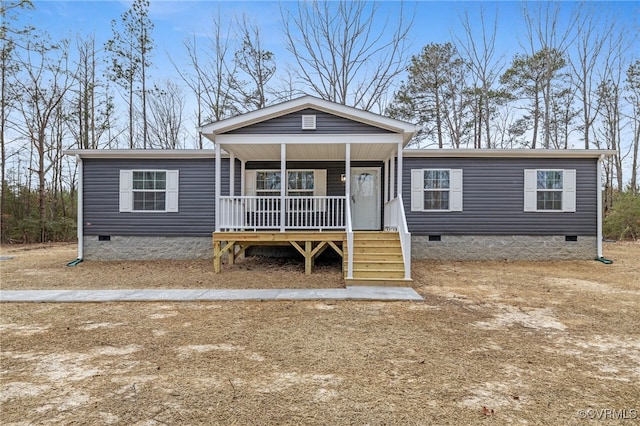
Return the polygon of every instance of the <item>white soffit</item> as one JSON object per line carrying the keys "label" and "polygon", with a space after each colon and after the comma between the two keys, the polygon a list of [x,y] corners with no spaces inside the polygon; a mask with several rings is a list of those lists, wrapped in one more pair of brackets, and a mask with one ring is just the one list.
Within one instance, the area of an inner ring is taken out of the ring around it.
{"label": "white soffit", "polygon": [[115,159],[122,158],[157,159],[202,158],[215,158],[215,150],[202,150],[196,149],[174,150],[150,149],[73,149],[63,151],[63,155],[78,156],[81,158],[94,158],[98,159],[102,158],[106,159],[111,158]]}
{"label": "white soffit", "polygon": [[[320,144],[316,145],[300,144],[288,144],[286,147],[286,159],[289,161],[344,161],[346,157],[346,148],[345,144]],[[246,161],[280,161],[280,144],[242,145],[237,145],[221,145],[222,148],[231,153],[235,154],[236,158]],[[372,160],[381,161],[390,157],[396,150],[398,145],[388,144],[379,144],[375,145],[351,145],[351,160]]]}

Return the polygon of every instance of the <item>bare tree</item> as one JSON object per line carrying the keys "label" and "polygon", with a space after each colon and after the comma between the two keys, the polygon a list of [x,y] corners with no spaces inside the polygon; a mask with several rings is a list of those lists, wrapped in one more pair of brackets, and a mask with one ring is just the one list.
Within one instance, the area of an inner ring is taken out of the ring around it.
{"label": "bare tree", "polygon": [[160,85],[156,84],[149,100],[150,124],[149,130],[152,141],[154,141],[149,145],[153,148],[174,149],[180,148],[183,137],[183,130],[182,126],[185,101],[181,88],[174,82],[168,80]]}
{"label": "bare tree", "polygon": [[485,147],[491,149],[494,145],[491,133],[491,117],[496,111],[496,103],[502,102],[500,93],[495,87],[503,66],[502,58],[498,57],[495,46],[498,22],[498,10],[491,25],[486,20],[484,6],[480,11],[481,35],[474,34],[472,21],[467,10],[460,17],[460,23],[464,32],[464,38],[456,37],[456,47],[469,67],[474,80],[473,84],[474,89],[469,92],[475,98],[471,105],[475,113],[474,134],[474,147],[482,148],[482,135],[484,131]]}
{"label": "bare tree", "polygon": [[633,138],[632,147],[632,161],[631,174],[629,186],[632,193],[637,195],[640,189],[638,183],[638,157],[640,145],[640,59],[636,59],[629,67],[626,72],[626,93],[625,98],[629,103],[631,107],[631,113],[629,117],[631,121]]}
{"label": "bare tree", "polygon": [[129,112],[129,147],[134,149],[135,143],[134,115],[135,111],[134,96],[137,82],[142,86],[139,95],[141,103],[143,148],[146,148],[148,140],[147,111],[147,90],[146,85],[147,77],[146,73],[150,64],[150,55],[153,49],[151,34],[154,25],[148,16],[149,0],[134,0],[131,9],[124,12],[121,18],[121,29],[116,20],[112,20],[113,38],[108,41],[105,46],[106,50],[111,53],[111,70],[109,75],[112,81],[116,82],[127,92]]}
{"label": "bare tree", "polygon": [[287,67],[284,72],[280,72],[276,83],[270,90],[270,94],[273,98],[274,102],[282,102],[290,100],[305,94],[299,87],[296,81],[296,72],[291,67]]}
{"label": "bare tree", "polygon": [[[296,73],[301,82],[322,98],[346,105],[359,107],[365,110],[372,110],[392,85],[396,77],[404,71],[408,55],[405,44],[413,20],[405,17],[402,2],[397,20],[391,23],[389,18],[382,26],[373,23],[379,12],[379,3],[372,3],[341,0],[335,2],[299,1],[294,11],[281,9],[281,13],[287,50],[293,54],[297,66]],[[387,36],[389,27],[393,29],[391,36]]]}
{"label": "bare tree", "polygon": [[37,159],[37,169],[30,167],[38,176],[40,241],[46,241],[46,209],[47,205],[46,190],[46,176],[52,165],[47,159],[51,151],[56,149],[55,141],[52,137],[55,128],[51,129],[59,112],[65,97],[73,82],[68,67],[68,42],[64,41],[57,46],[41,41],[28,43],[23,54],[18,56],[22,71],[13,88],[20,98],[19,107],[23,120],[24,126],[19,128],[26,139],[30,141],[31,148]]}
{"label": "bare tree", "polygon": [[[204,47],[198,45],[196,36],[186,40],[184,44],[188,58],[190,73],[172,61],[173,66],[180,77],[194,94],[196,98],[196,117],[198,126],[235,115],[240,112],[234,102],[233,89],[236,73],[235,64],[232,57],[234,51],[228,36],[231,29],[222,25],[223,19],[219,12],[213,19],[211,25],[211,33]],[[198,146],[202,149],[203,143],[202,136],[200,134]]]}
{"label": "bare tree", "polygon": [[74,76],[76,82],[75,87],[72,91],[74,95],[72,111],[68,116],[66,122],[77,146],[84,149],[95,149],[99,147],[102,136],[108,131],[110,126],[109,116],[114,108],[112,95],[108,92],[106,84],[100,77],[98,66],[97,51],[94,36],[89,36],[83,39],[79,36],[76,42],[77,50],[77,66]]}
{"label": "bare tree", "polygon": [[240,48],[235,52],[234,59],[238,69],[249,79],[249,82],[239,80],[241,76],[237,76],[234,87],[238,94],[238,103],[247,110],[251,110],[263,108],[267,105],[267,93],[269,90],[267,85],[273,76],[276,70],[275,58],[273,52],[263,49],[259,27],[254,23],[250,23],[245,14],[242,18],[237,20],[237,27],[241,44]]}
{"label": "bare tree", "polygon": [[598,113],[596,109],[597,104],[596,97],[597,74],[600,61],[607,56],[606,49],[607,42],[614,34],[614,21],[608,20],[602,10],[603,4],[583,2],[578,9],[578,16],[576,20],[576,28],[577,36],[572,54],[568,56],[577,96],[581,103],[581,114],[584,148],[589,150],[591,143],[592,127]]}
{"label": "bare tree", "polygon": [[599,106],[599,112],[602,119],[602,131],[600,139],[603,139],[605,147],[616,151],[617,155],[612,158],[613,166],[611,173],[615,178],[617,190],[623,190],[623,169],[622,164],[625,154],[622,147],[622,135],[621,128],[622,124],[620,111],[621,109],[621,74],[616,75],[610,75],[611,78],[601,81],[597,91]]}
{"label": "bare tree", "polygon": [[560,28],[560,8],[557,2],[534,3],[523,3],[523,13],[526,35],[526,39],[522,42],[522,46],[529,57],[534,57],[542,55],[538,62],[543,65],[539,83],[543,103],[542,114],[543,148],[550,149],[551,135],[551,126],[552,100],[554,93],[554,85],[558,77],[559,70],[567,64],[562,62],[560,69],[558,57],[564,59],[568,47],[573,41],[575,37],[574,31],[575,17],[570,18],[565,28]]}
{"label": "bare tree", "polygon": [[17,28],[11,25],[16,21],[20,10],[34,8],[30,0],[7,1],[3,0],[0,4],[0,91],[1,95],[0,100],[0,167],[1,171],[0,182],[0,236],[4,242],[6,222],[5,218],[6,210],[6,197],[8,186],[6,179],[7,150],[8,140],[5,139],[9,110],[15,106],[13,92],[9,89],[19,67],[15,59],[16,39],[25,36],[33,29],[29,27]]}

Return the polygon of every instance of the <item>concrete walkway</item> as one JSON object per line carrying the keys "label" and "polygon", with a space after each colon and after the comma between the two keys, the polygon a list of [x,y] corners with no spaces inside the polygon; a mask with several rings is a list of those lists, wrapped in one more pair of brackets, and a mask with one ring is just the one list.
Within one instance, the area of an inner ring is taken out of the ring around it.
{"label": "concrete walkway", "polygon": [[254,301],[283,300],[351,300],[374,301],[423,301],[422,297],[410,287],[381,287],[352,286],[344,288],[320,289],[224,289],[210,290],[204,289],[124,290],[0,290],[0,302],[98,302],[141,301]]}

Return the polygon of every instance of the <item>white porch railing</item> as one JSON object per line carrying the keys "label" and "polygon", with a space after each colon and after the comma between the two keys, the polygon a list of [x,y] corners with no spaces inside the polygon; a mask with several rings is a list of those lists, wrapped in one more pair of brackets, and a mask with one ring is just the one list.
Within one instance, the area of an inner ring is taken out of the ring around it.
{"label": "white porch railing", "polygon": [[313,229],[322,230],[335,229],[345,229],[345,216],[346,196],[284,196],[284,207],[280,196],[221,196],[218,207],[219,213],[220,229],[230,231],[268,229]]}
{"label": "white porch railing", "polygon": [[384,229],[390,231],[396,231],[399,233],[403,256],[405,272],[405,279],[410,279],[411,269],[411,235],[409,232],[402,198],[399,196],[385,203],[384,208]]}

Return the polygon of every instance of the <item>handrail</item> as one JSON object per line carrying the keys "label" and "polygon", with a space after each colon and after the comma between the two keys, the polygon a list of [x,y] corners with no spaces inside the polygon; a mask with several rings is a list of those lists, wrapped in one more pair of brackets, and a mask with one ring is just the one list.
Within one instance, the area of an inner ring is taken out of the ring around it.
{"label": "handrail", "polygon": [[351,209],[350,202],[346,202],[345,215],[346,228],[347,244],[347,279],[353,279],[353,231],[351,215]]}
{"label": "handrail", "polygon": [[398,233],[399,231],[403,255],[405,271],[405,279],[411,279],[411,235],[408,230],[408,227],[403,201],[400,195],[398,195],[398,206],[400,219],[398,222]]}
{"label": "handrail", "polygon": [[402,249],[405,272],[405,279],[410,279],[411,265],[411,234],[409,233],[403,201],[400,195],[384,204],[384,211],[385,214],[384,225],[385,230],[392,231],[397,231],[399,235]]}

